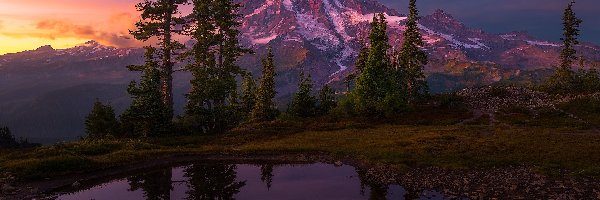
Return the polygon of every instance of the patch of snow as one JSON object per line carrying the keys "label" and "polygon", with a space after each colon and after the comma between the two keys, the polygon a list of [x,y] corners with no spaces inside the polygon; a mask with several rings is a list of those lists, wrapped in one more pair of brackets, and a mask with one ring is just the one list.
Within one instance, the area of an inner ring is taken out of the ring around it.
{"label": "patch of snow", "polygon": [[352,38],[346,33],[344,21],[341,16],[341,14],[338,10],[334,9],[329,0],[323,0],[323,4],[325,9],[330,17],[331,21],[332,22],[337,33],[340,34],[344,41],[350,41]]}
{"label": "patch of snow", "polygon": [[477,44],[470,44],[463,42],[460,41],[454,38],[454,36],[442,33],[439,33],[432,30],[420,24],[417,26],[431,35],[437,35],[452,43],[451,46],[455,48],[465,48],[470,49],[468,48],[479,49],[488,48],[489,50],[489,47],[485,46],[483,43],[479,42],[480,38],[469,38],[470,41],[475,43]]}
{"label": "patch of snow", "polygon": [[[350,10],[343,13],[347,16],[348,16],[352,24],[355,25],[364,22],[370,22],[373,20],[373,16],[378,13],[361,14],[359,13],[355,10]],[[391,27],[399,26],[399,22],[403,21],[407,19],[407,17],[393,16],[386,13],[383,14],[386,18],[387,23],[388,21],[388,25],[393,26]]]}
{"label": "patch of snow", "polygon": [[291,11],[293,11],[293,2],[290,0],[283,0],[282,3],[286,9],[286,10]]}
{"label": "patch of snow", "polygon": [[529,44],[533,45],[544,46],[560,47],[560,45],[558,44],[545,41],[531,41],[527,40],[526,42]]}
{"label": "patch of snow", "polygon": [[468,38],[469,41],[473,42],[482,48],[484,48],[491,49],[488,46],[481,42],[482,39],[480,38]]}
{"label": "patch of snow", "polygon": [[501,35],[499,36],[506,40],[515,40],[514,37],[518,36],[515,34],[504,34],[506,35]]}
{"label": "patch of snow", "polygon": [[295,14],[300,27],[299,33],[303,35],[303,37],[310,41],[313,41],[318,39],[322,41],[327,44],[316,45],[321,50],[325,50],[335,46],[338,46],[340,43],[339,39],[334,35],[330,29],[329,29],[323,24],[319,22],[315,19],[313,15],[305,14]]}
{"label": "patch of snow", "polygon": [[246,18],[251,17],[255,15],[257,15],[261,13],[269,7],[273,5],[274,4],[274,0],[266,0],[266,2],[260,7],[254,10],[252,13],[245,16]]}
{"label": "patch of snow", "polygon": [[276,39],[278,36],[278,34],[274,34],[266,37],[261,38],[253,39],[250,41],[254,44],[266,44],[268,43],[274,39]]}

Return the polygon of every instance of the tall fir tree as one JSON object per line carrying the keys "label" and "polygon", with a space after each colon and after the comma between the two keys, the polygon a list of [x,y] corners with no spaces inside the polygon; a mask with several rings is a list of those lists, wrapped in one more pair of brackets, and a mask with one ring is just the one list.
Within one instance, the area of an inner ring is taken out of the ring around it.
{"label": "tall fir tree", "polygon": [[256,83],[254,79],[250,73],[248,73],[244,75],[243,80],[241,86],[241,100],[240,98],[241,109],[245,116],[245,117],[249,117],[248,116],[254,107],[256,103],[256,94],[257,92]]}
{"label": "tall fir tree", "polygon": [[576,17],[573,8],[575,1],[571,1],[566,7],[562,18],[563,22],[563,37],[560,39],[564,42],[561,48],[560,61],[560,65],[554,75],[549,78],[547,85],[552,92],[565,93],[571,92],[575,89],[577,76],[572,69],[572,66],[578,58],[576,55],[577,52],[574,47],[579,43],[578,39],[579,33],[579,27],[582,22],[582,20]]}
{"label": "tall fir tree", "polygon": [[400,91],[407,91],[409,99],[413,99],[419,96],[425,95],[428,91],[428,88],[423,70],[424,66],[428,64],[427,54],[421,49],[425,44],[419,31],[418,24],[418,20],[420,19],[416,5],[416,0],[409,0],[409,14],[406,23],[406,29],[403,34],[404,40],[401,51],[400,51],[395,69],[396,83],[400,83],[399,87]]}
{"label": "tall fir tree", "polygon": [[330,111],[336,106],[335,91],[327,84],[326,84],[320,89],[318,99],[318,112],[320,115],[324,115],[329,114]]}
{"label": "tall fir tree", "polygon": [[262,60],[263,69],[262,70],[262,75],[257,92],[256,103],[251,113],[251,121],[257,122],[261,122],[273,120],[277,114],[277,110],[274,103],[274,99],[276,94],[275,87],[275,77],[276,75],[274,61],[274,56],[272,52],[272,48],[270,46],[268,49],[267,57]]}
{"label": "tall fir tree", "polygon": [[185,68],[192,73],[193,77],[191,81],[192,89],[187,95],[186,116],[196,122],[193,126],[203,131],[216,133],[234,125],[239,121],[237,86],[237,78],[245,72],[235,63],[238,57],[250,51],[239,45],[238,37],[240,33],[237,28],[239,26],[238,15],[239,4],[235,4],[230,0],[193,0],[193,11],[190,16],[191,22],[195,26],[188,26],[188,32],[196,42],[190,51],[185,54],[192,61]]}
{"label": "tall fir tree", "polygon": [[578,58],[576,55],[577,51],[573,48],[579,44],[578,38],[579,34],[579,28],[582,21],[581,19],[577,18],[573,10],[573,7],[576,1],[571,1],[568,5],[564,12],[563,18],[563,38],[561,38],[563,44],[561,50],[560,59],[561,57],[561,62],[560,66],[561,70],[571,70],[571,67],[575,62]]}
{"label": "tall fir tree", "polygon": [[288,113],[294,116],[301,117],[313,117],[316,113],[316,106],[317,100],[312,94],[312,90],[313,84],[310,75],[307,77],[305,76],[303,71],[301,70],[299,83],[298,87],[298,91],[293,96],[293,98],[289,108]]}
{"label": "tall fir tree", "polygon": [[139,71],[143,72],[139,85],[134,81],[131,82],[128,89],[128,93],[132,96],[132,102],[130,107],[125,111],[121,117],[121,121],[123,124],[123,130],[128,134],[135,136],[142,136],[146,137],[163,133],[169,128],[171,122],[168,109],[162,100],[160,67],[158,63],[155,59],[156,49],[152,47],[145,47],[146,51],[145,56],[146,61],[144,65],[136,66],[127,66],[132,71]]}
{"label": "tall fir tree", "polygon": [[115,115],[114,109],[109,105],[105,105],[97,99],[94,104],[92,110],[86,118],[85,121],[85,125],[87,137],[93,139],[102,138],[106,136],[118,136],[119,128],[119,123]]}
{"label": "tall fir tree", "polygon": [[374,16],[371,25],[371,31],[369,37],[370,43],[370,47],[367,59],[361,72],[357,79],[355,89],[352,94],[356,100],[357,105],[356,106],[358,111],[363,112],[374,112],[378,109],[377,106],[379,102],[383,102],[390,90],[391,83],[389,79],[389,60],[387,55],[387,51],[389,48],[387,32],[387,23],[384,14],[379,14]]}
{"label": "tall fir tree", "polygon": [[161,58],[160,69],[161,87],[162,99],[167,108],[167,117],[173,118],[173,88],[172,84],[173,78],[172,76],[174,63],[172,57],[173,53],[184,46],[172,38],[176,34],[181,34],[182,30],[178,30],[176,27],[182,26],[187,23],[184,18],[179,16],[179,6],[188,3],[188,0],[146,0],[135,5],[137,11],[141,12],[141,19],[135,25],[137,30],[131,30],[130,33],[134,38],[145,42],[151,38],[157,38],[161,47],[161,52],[159,55]]}

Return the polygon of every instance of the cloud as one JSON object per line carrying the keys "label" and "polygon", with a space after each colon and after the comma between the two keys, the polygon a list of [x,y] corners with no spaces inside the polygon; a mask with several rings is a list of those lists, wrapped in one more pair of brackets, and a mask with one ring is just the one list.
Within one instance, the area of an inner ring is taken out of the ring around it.
{"label": "cloud", "polygon": [[35,28],[41,33],[29,34],[31,36],[41,37],[54,40],[62,38],[69,38],[67,37],[95,40],[106,45],[118,47],[128,47],[141,46],[141,42],[138,41],[129,36],[127,25],[127,23],[134,23],[129,20],[124,20],[131,17],[131,16],[124,14],[120,14],[113,17],[109,20],[109,23],[114,30],[104,29],[100,26],[100,27],[82,24],[76,24],[68,20],[55,20],[57,19],[39,21],[35,24]]}
{"label": "cloud", "polygon": [[4,28],[3,23],[2,19],[1,21],[0,19],[0,30]]}

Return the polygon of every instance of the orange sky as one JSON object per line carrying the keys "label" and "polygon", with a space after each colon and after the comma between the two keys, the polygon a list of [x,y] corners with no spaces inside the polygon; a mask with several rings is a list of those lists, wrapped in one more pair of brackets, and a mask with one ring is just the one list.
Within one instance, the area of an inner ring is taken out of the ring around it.
{"label": "orange sky", "polygon": [[0,0],[0,55],[10,53],[33,49],[45,45],[51,45],[55,48],[66,48],[92,40],[96,40],[102,44],[121,47],[130,46],[140,46],[139,42],[132,39],[128,32],[133,26],[138,17],[134,7],[137,0]]}

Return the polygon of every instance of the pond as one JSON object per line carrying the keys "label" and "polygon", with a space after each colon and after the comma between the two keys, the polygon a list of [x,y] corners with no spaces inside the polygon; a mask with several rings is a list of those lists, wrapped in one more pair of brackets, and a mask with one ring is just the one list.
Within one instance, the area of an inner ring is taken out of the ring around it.
{"label": "pond", "polygon": [[169,168],[147,170],[143,172],[112,180],[94,186],[82,187],[79,191],[56,194],[57,199],[66,200],[79,200],[88,199],[105,200],[125,199],[129,200],[156,199],[258,199],[262,200],[271,199],[341,199],[348,200],[355,199],[446,199],[437,191],[421,191],[416,194],[409,194],[405,189],[398,185],[385,185],[370,183],[365,179],[365,172],[348,165],[339,166],[323,163],[291,165],[280,165],[264,164],[260,165],[215,163],[196,163],[188,165]]}

